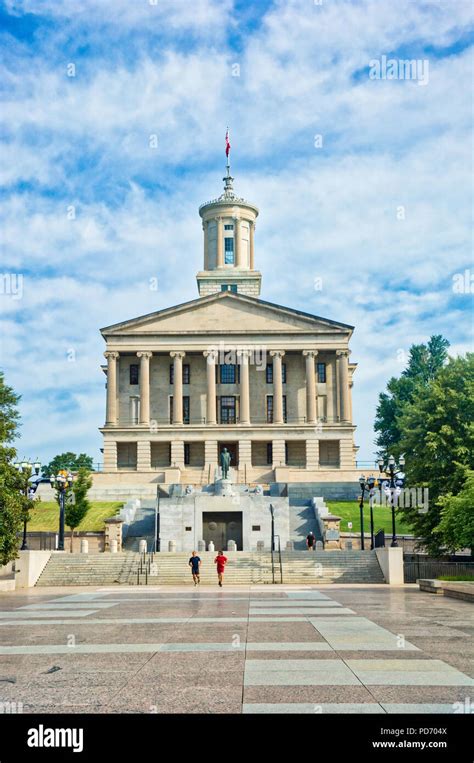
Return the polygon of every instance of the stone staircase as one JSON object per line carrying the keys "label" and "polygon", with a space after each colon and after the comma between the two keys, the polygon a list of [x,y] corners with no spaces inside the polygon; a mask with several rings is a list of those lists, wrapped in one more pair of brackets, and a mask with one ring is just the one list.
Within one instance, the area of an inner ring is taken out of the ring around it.
{"label": "stone staircase", "polygon": [[66,586],[70,585],[87,586],[97,586],[116,583],[127,583],[136,568],[139,557],[137,553],[124,552],[115,554],[108,553],[90,554],[71,554],[67,552],[53,552],[36,584],[38,586]]}
{"label": "stone staircase", "polygon": [[[384,579],[374,551],[346,551],[320,552],[294,551],[282,553],[283,582],[291,584],[372,583],[383,583]],[[41,586],[71,585],[98,586],[116,583],[127,584],[136,584],[140,555],[131,551],[118,554],[105,553],[90,555],[83,554],[53,553],[36,585]],[[271,552],[240,552],[225,552],[228,559],[224,579],[226,585],[272,584]],[[154,554],[150,572],[148,576],[148,585],[179,585],[192,583],[191,574],[188,564],[190,552]],[[217,579],[214,562],[215,553],[200,551],[201,564],[201,583],[216,585]],[[279,556],[275,553],[275,581],[280,582]],[[140,583],[145,584],[145,573],[139,576]]]}

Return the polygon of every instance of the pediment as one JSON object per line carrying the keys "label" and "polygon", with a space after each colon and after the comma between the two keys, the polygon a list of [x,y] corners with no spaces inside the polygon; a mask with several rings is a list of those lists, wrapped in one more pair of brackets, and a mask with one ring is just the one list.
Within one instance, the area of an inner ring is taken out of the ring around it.
{"label": "pediment", "polygon": [[153,334],[182,334],[186,332],[209,334],[214,333],[288,333],[306,331],[314,333],[327,332],[347,334],[352,332],[351,326],[315,316],[246,296],[226,293],[219,293],[147,315],[102,329],[103,336],[127,336]]}

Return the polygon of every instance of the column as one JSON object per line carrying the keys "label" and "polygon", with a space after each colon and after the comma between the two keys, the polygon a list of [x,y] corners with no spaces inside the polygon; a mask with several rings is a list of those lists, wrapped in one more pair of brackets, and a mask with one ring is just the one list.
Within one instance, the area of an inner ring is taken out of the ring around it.
{"label": "column", "polygon": [[250,270],[254,270],[254,237],[255,223],[250,221],[249,226],[249,264]]}
{"label": "column", "polygon": [[306,469],[313,471],[319,468],[319,439],[311,439],[306,441]]}
{"label": "column", "polygon": [[242,251],[241,242],[241,230],[240,219],[236,217],[233,218],[234,226],[234,250],[235,248],[234,259],[235,265],[238,269],[242,267],[241,256]]}
{"label": "column", "polygon": [[326,389],[327,411],[327,422],[333,422],[335,417],[334,406],[333,383],[333,358],[329,357],[326,363]]}
{"label": "column", "polygon": [[306,421],[310,424],[315,424],[317,419],[317,391],[315,371],[315,359],[318,355],[318,351],[314,350],[302,351],[306,361]]}
{"label": "column", "polygon": [[218,463],[218,445],[217,440],[205,440],[204,446],[205,452],[205,467],[207,471],[207,477],[210,483],[214,482],[215,473]]}
{"label": "column", "polygon": [[209,270],[208,245],[208,221],[203,221],[202,225],[204,236],[204,255],[203,259],[204,265],[204,270]]}
{"label": "column", "polygon": [[285,354],[285,351],[271,351],[270,355],[273,359],[273,424],[283,424],[283,397],[282,374],[282,359]]}
{"label": "column", "polygon": [[252,447],[251,440],[239,440],[239,461],[238,468],[241,469],[248,470],[251,466],[251,457]]}
{"label": "column", "polygon": [[137,443],[137,471],[151,471],[151,445],[150,441],[140,441],[140,439]]}
{"label": "column", "polygon": [[272,467],[273,469],[277,468],[281,466],[285,466],[285,440],[272,440]]}
{"label": "column", "polygon": [[217,252],[217,267],[222,267],[224,264],[223,237],[223,221],[222,217],[217,217]]}
{"label": "column", "polygon": [[206,415],[206,423],[209,425],[216,425],[216,381],[215,372],[217,355],[217,351],[213,350],[211,351],[205,351],[203,354],[206,359],[207,377]]}
{"label": "column", "polygon": [[238,353],[240,360],[240,424],[250,424],[250,400],[249,377],[249,351],[245,350]]}
{"label": "column", "polygon": [[117,471],[117,445],[116,441],[106,440],[104,442],[103,457],[104,455],[104,464],[103,466],[104,472]]}
{"label": "column", "polygon": [[119,352],[108,351],[103,354],[108,361],[107,378],[106,415],[106,426],[117,425],[117,361],[119,357]]}
{"label": "column", "polygon": [[354,382],[350,381],[349,386],[349,421],[351,422],[353,421],[352,412],[352,395],[353,383]]}
{"label": "column", "polygon": [[340,404],[340,417],[342,422],[346,422],[350,421],[349,378],[348,360],[349,356],[349,351],[345,350],[338,352],[339,372],[338,374],[339,378]]}
{"label": "column", "polygon": [[349,399],[349,385],[348,362],[348,358],[349,352],[346,350],[336,352],[337,357],[339,389],[339,401],[340,419],[343,423],[349,421],[350,412]]}
{"label": "column", "polygon": [[183,469],[185,465],[184,462],[184,441],[180,439],[181,440],[171,440],[171,467]]}
{"label": "column", "polygon": [[183,359],[186,353],[179,351],[175,352],[171,352],[170,355],[173,359],[174,365],[173,377],[174,381],[173,388],[173,423],[179,425],[183,425],[183,384],[182,380],[183,376]]}
{"label": "column", "polygon": [[150,423],[150,360],[152,356],[152,352],[137,352],[137,356],[140,360],[140,371],[139,375],[140,395],[140,416],[139,420],[140,424],[149,425]]}

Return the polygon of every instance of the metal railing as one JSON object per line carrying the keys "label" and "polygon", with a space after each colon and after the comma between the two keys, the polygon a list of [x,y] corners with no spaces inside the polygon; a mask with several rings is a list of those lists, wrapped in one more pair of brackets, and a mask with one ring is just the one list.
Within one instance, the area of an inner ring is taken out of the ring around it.
{"label": "metal railing", "polygon": [[442,576],[472,575],[474,578],[474,562],[459,561],[460,562],[431,559],[423,559],[423,555],[415,555],[415,560],[406,560],[404,557],[404,575],[406,583],[415,583],[417,579],[424,578],[436,578],[441,575]]}

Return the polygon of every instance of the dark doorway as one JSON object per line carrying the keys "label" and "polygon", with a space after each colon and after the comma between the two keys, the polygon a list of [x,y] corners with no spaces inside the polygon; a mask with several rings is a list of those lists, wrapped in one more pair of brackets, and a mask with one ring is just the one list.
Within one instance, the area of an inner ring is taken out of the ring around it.
{"label": "dark doorway", "polygon": [[221,550],[226,550],[228,541],[233,540],[236,542],[237,550],[242,550],[242,512],[203,512],[203,539],[207,544],[212,541],[214,543],[216,551]]}

